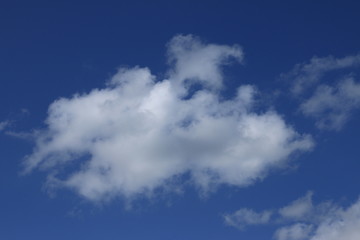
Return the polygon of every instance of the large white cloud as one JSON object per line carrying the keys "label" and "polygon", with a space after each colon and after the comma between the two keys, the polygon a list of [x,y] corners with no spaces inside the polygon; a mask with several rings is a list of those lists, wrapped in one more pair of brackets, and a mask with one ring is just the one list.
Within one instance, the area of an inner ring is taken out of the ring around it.
{"label": "large white cloud", "polygon": [[233,213],[224,216],[225,221],[228,225],[236,227],[243,231],[246,226],[264,224],[273,224],[282,225],[274,232],[274,239],[279,240],[358,240],[360,235],[360,199],[348,207],[344,207],[329,201],[322,202],[314,206],[312,200],[312,193],[310,192],[305,196],[298,199],[286,206],[277,210],[268,210],[258,213],[250,209],[241,209]]}
{"label": "large white cloud", "polygon": [[[167,79],[158,79],[152,75],[149,69],[137,67],[119,70],[103,89],[95,89],[88,93],[75,95],[70,98],[60,98],[50,105],[45,128],[36,135],[36,146],[32,154],[25,159],[26,172],[36,169],[46,170],[49,174],[49,184],[71,188],[86,198],[93,200],[100,200],[116,196],[132,197],[138,194],[149,192],[162,187],[175,178],[185,174],[190,177],[191,182],[205,191],[211,186],[221,184],[244,186],[264,177],[270,169],[284,165],[294,152],[310,150],[313,144],[309,136],[299,134],[286,124],[280,115],[273,111],[257,113],[252,110],[256,89],[248,84],[240,86],[235,97],[225,101],[220,94],[223,82],[222,66],[234,61],[241,61],[243,55],[241,47],[210,44],[205,44],[195,37],[179,35],[173,38],[168,45],[168,51],[170,67]],[[192,88],[194,84],[201,87]]]}

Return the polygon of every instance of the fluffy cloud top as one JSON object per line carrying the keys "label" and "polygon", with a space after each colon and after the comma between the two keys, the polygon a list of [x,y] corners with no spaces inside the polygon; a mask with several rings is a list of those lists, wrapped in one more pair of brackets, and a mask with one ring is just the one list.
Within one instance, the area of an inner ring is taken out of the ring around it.
{"label": "fluffy cloud top", "polygon": [[[148,68],[135,67],[128,69],[122,68],[111,79],[104,89],[95,89],[88,93],[75,95],[70,98],[60,98],[50,105],[46,122],[47,128],[36,134],[36,146],[32,154],[25,159],[26,172],[36,169],[46,170],[49,174],[49,184],[71,188],[87,199],[100,200],[116,196],[131,197],[160,188],[175,178],[185,174],[191,178],[191,182],[204,190],[209,190],[210,185],[227,184],[238,186],[246,186],[265,176],[269,169],[283,165],[295,151],[308,151],[312,146],[312,141],[308,136],[300,135],[285,123],[281,116],[273,111],[258,113],[252,111],[255,88],[249,85],[240,86],[235,97],[225,101],[220,94],[223,82],[222,66],[229,64],[232,60],[242,61],[243,52],[238,46],[228,46],[202,43],[198,38],[180,35],[173,38],[168,45],[168,51],[170,67],[167,79],[157,79]],[[197,90],[191,89],[193,85],[200,86]]]}
{"label": "fluffy cloud top", "polygon": [[[266,210],[260,213],[255,212],[250,209],[240,209],[230,216],[236,216],[237,218],[232,218],[232,222],[228,221],[227,216],[225,216],[226,223],[239,228],[243,230],[245,226],[250,225],[270,223],[282,225],[275,231],[274,238],[278,240],[355,240],[359,239],[360,233],[360,199],[350,206],[345,208],[330,202],[325,202],[315,205],[312,202],[312,194],[310,191],[307,195],[295,201],[284,207],[277,210]],[[272,212],[270,216],[266,215],[266,221],[260,221],[263,217],[264,213],[269,213]],[[253,219],[248,217],[250,212],[252,216],[256,216],[258,221],[253,221]]]}
{"label": "fluffy cloud top", "polygon": [[[293,70],[282,76],[292,81],[292,93],[301,101],[300,106],[300,112],[307,116],[316,120],[316,126],[321,129],[336,130],[340,130],[348,120],[354,111],[360,108],[360,85],[351,74],[343,72],[360,67],[360,55],[355,55],[342,58],[327,57],[321,58],[313,57],[309,63],[299,64],[294,67]],[[329,81],[326,75],[337,70],[341,75],[338,79]]]}

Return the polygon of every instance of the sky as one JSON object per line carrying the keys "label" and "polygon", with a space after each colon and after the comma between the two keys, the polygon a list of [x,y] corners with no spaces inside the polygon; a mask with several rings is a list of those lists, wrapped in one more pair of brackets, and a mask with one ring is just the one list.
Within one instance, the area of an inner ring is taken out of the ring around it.
{"label": "sky", "polygon": [[14,1],[2,1],[0,14],[0,239],[12,240],[31,239],[79,239],[174,240],[178,239],[239,240],[358,240],[360,236],[359,142],[360,134],[360,30],[357,25],[360,21],[358,1],[69,1]]}

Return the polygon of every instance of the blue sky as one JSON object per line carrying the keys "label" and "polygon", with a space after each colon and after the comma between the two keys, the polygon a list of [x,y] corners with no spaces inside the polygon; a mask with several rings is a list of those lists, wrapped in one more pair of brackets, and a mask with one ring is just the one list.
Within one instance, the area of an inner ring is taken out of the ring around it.
{"label": "blue sky", "polygon": [[360,98],[359,3],[355,1],[112,1],[4,1],[0,8],[0,103],[0,239],[159,239],[330,240],[358,240],[360,235],[359,149],[357,143],[360,136],[359,120]]}

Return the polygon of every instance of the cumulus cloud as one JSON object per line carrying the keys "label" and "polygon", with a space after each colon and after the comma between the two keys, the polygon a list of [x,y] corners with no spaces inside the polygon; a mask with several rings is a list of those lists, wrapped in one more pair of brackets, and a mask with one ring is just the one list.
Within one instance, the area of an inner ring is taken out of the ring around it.
{"label": "cumulus cloud", "polygon": [[40,169],[49,172],[48,185],[71,188],[84,197],[95,201],[118,196],[131,197],[140,194],[153,192],[180,177],[189,176],[190,182],[207,192],[211,186],[222,184],[246,186],[265,176],[270,169],[284,165],[294,152],[310,150],[313,144],[309,136],[299,134],[292,128],[286,124],[280,115],[273,111],[269,111],[258,113],[253,110],[254,100],[258,90],[252,85],[240,85],[234,98],[225,100],[221,95],[223,79],[222,67],[236,61],[240,63],[244,54],[238,45],[230,46],[203,43],[197,38],[190,35],[180,35],[175,37],[168,43],[169,69],[166,79],[157,79],[147,67],[121,68],[102,89],[95,89],[87,93],[75,95],[69,98],[60,98],[50,105],[46,122],[47,128],[37,132],[35,151],[24,160],[26,173],[36,169]]}
{"label": "cumulus cloud", "polygon": [[[334,130],[340,130],[349,119],[355,110],[360,109],[360,85],[349,71],[360,67],[360,55],[347,56],[343,58],[327,57],[321,58],[315,57],[311,59],[309,63],[298,64],[288,73],[282,76],[292,82],[291,92],[301,102],[299,110],[306,116],[315,119],[316,126],[321,129]],[[331,74],[338,77],[332,80]],[[343,71],[347,71],[346,75]]]}
{"label": "cumulus cloud", "polygon": [[[266,223],[271,224],[281,225],[275,232],[273,237],[277,240],[355,240],[359,239],[360,233],[360,199],[348,207],[343,207],[328,201],[314,205],[312,201],[312,192],[308,192],[304,197],[298,199],[286,206],[277,210],[266,210],[260,213],[257,213],[250,209],[246,209],[245,213],[242,209],[239,213],[243,216],[238,216],[238,222],[234,217],[232,222],[228,222],[225,215],[225,220],[227,224],[237,227],[243,230],[247,225],[264,224]],[[262,214],[272,212],[272,217],[262,222],[260,221]],[[251,216],[257,216],[259,221],[251,221],[243,220],[248,218],[246,213],[251,213]]]}

